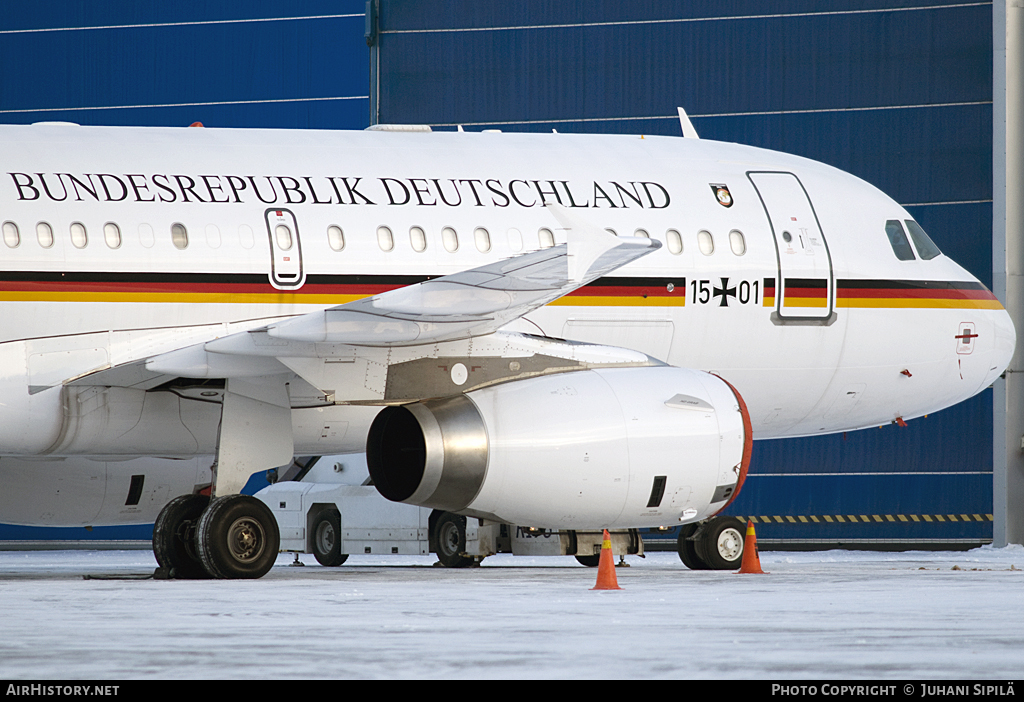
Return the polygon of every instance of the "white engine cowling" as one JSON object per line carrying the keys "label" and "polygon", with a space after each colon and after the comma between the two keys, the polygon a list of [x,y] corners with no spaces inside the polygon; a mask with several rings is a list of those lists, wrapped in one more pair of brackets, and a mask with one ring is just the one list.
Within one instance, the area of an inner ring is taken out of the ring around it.
{"label": "white engine cowling", "polygon": [[382,496],[392,500],[534,527],[583,529],[658,526],[698,520],[716,513],[735,497],[745,476],[751,452],[751,427],[743,400],[728,383],[709,373],[667,366],[590,370],[534,378],[498,385],[457,396],[387,408],[375,419],[368,436],[367,457],[370,474]]}

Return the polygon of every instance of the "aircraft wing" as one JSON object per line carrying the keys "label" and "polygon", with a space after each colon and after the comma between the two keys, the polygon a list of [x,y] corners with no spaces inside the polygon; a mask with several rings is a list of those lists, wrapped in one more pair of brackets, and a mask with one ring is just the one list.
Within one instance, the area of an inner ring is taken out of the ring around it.
{"label": "aircraft wing", "polygon": [[65,381],[68,385],[110,386],[152,388],[177,377],[197,378],[262,377],[295,370],[297,361],[284,360],[302,357],[352,356],[354,347],[376,348],[415,347],[483,336],[538,308],[661,247],[658,241],[637,237],[620,238],[576,218],[559,205],[547,205],[566,232],[567,243],[524,254],[451,275],[433,279],[321,311],[311,313],[100,370]]}
{"label": "aircraft wing", "polygon": [[643,238],[620,238],[573,218],[560,205],[548,205],[567,232],[568,243],[514,257],[455,274],[437,278],[329,309],[270,325],[266,331],[272,337],[295,341],[330,342],[364,346],[403,346],[447,341],[490,333],[518,318],[660,247],[660,242]]}

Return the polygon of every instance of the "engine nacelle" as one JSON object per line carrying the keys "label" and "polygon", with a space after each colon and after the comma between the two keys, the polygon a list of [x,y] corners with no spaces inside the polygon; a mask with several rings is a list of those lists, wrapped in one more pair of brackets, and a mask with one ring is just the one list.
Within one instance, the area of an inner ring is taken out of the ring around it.
{"label": "engine nacelle", "polygon": [[384,409],[371,426],[367,442],[368,469],[379,492],[391,500],[534,527],[579,529],[658,526],[698,520],[718,512],[736,496],[745,476],[751,453],[751,426],[744,402],[728,383],[708,373],[667,366],[589,370],[515,381],[456,396]]}

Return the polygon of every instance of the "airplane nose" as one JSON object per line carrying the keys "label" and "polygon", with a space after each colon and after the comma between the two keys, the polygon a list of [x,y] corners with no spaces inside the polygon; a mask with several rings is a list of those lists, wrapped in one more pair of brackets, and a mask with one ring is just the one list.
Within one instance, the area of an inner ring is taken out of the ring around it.
{"label": "airplane nose", "polygon": [[1003,308],[994,313],[993,322],[994,341],[991,354],[991,365],[985,387],[1002,374],[1010,364],[1015,351],[1017,336],[1015,326],[1008,312]]}

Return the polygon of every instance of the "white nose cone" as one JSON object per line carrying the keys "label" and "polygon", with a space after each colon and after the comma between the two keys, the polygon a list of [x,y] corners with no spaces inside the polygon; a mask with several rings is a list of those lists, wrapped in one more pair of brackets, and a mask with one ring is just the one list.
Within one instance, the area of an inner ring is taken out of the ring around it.
{"label": "white nose cone", "polygon": [[991,353],[990,369],[984,387],[989,385],[1005,371],[1010,364],[1015,352],[1017,336],[1015,327],[1009,313],[1005,310],[998,310],[993,316],[993,333],[994,339]]}

